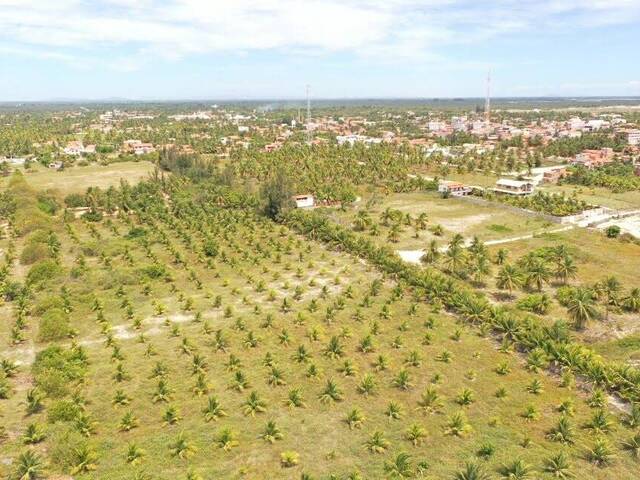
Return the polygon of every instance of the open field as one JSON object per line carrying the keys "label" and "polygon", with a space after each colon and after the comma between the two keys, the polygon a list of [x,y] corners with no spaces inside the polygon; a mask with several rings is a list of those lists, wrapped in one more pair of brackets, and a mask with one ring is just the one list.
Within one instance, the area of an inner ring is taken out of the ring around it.
{"label": "open field", "polygon": [[[455,234],[460,234],[467,238],[477,237],[484,241],[511,238],[558,228],[558,225],[535,216],[519,215],[497,205],[479,205],[463,199],[453,198],[444,199],[436,192],[404,193],[390,195],[369,210],[371,219],[379,224],[382,234],[376,238],[385,242],[389,229],[384,226],[381,216],[386,209],[398,210],[405,215],[410,214],[413,219],[424,213],[427,217],[427,229],[418,232],[419,237],[415,239],[415,231],[412,226],[404,225],[398,239],[392,246],[398,250],[412,250],[424,248],[432,239],[444,244]],[[336,212],[331,216],[343,225],[349,225],[355,218],[359,211],[365,209],[366,197],[358,204],[356,208],[347,212]],[[443,235],[434,235],[430,229],[438,225],[443,228]]]}
{"label": "open field", "polygon": [[[9,281],[29,284],[31,294],[7,301],[0,312],[7,321],[0,323],[0,356],[18,367],[4,380],[6,395],[0,402],[5,438],[0,456],[0,477],[13,473],[18,454],[30,448],[46,461],[49,473],[71,473],[75,479],[278,478],[396,478],[401,452],[410,455],[405,478],[451,478],[468,461],[477,462],[495,478],[505,475],[521,460],[535,478],[554,478],[546,470],[551,456],[564,451],[571,471],[589,479],[634,479],[639,464],[620,445],[634,434],[619,411],[608,412],[605,403],[591,399],[589,391],[562,382],[556,371],[528,362],[512,349],[499,350],[499,339],[464,323],[425,300],[420,292],[385,277],[368,262],[297,235],[290,230],[245,211],[185,201],[181,191],[176,193],[174,215],[168,215],[162,194],[151,189],[136,197],[146,212],[93,222],[76,220],[66,226],[54,216],[48,226],[56,237],[35,262],[24,252],[43,239],[33,234],[0,241],[0,250],[15,253],[7,258]],[[597,467],[591,450],[597,441],[616,454],[609,467]],[[566,444],[550,438],[561,419],[571,427]],[[452,205],[433,202],[433,217],[444,222]],[[38,409],[33,406],[34,390],[40,397]]]}
{"label": "open field", "polygon": [[[83,193],[88,187],[93,186],[105,189],[111,186],[118,186],[122,178],[132,185],[147,177],[153,170],[154,166],[148,162],[142,161],[140,162],[119,162],[103,166],[96,164],[85,166],[74,166],[62,171],[57,171],[38,166],[31,172],[24,172],[25,176],[32,187],[39,190],[56,190],[65,195],[71,193]],[[0,186],[6,186],[8,178],[0,179]]]}
{"label": "open field", "polygon": [[557,193],[563,193],[568,196],[575,194],[579,199],[587,202],[593,204],[620,210],[631,210],[640,209],[640,191],[632,191],[620,193],[615,193],[608,189],[599,187],[587,187],[575,185],[554,185],[546,186],[546,184],[542,190],[546,192]]}

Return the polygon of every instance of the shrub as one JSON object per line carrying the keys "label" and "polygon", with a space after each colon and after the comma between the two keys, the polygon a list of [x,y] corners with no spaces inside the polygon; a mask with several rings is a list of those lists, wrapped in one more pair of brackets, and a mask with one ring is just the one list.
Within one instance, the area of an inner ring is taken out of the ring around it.
{"label": "shrub", "polygon": [[31,242],[26,245],[21,253],[20,258],[20,263],[23,265],[31,265],[39,261],[46,259],[50,257],[50,253],[49,249],[46,244],[41,243]]}
{"label": "shrub", "polygon": [[64,200],[65,205],[69,208],[73,208],[86,207],[87,203],[84,195],[78,194],[79,193],[74,193],[65,197]]}
{"label": "shrub", "polygon": [[42,317],[40,321],[39,328],[38,339],[43,342],[65,338],[69,334],[70,328],[68,318],[64,311],[58,308],[54,308],[47,311]]}
{"label": "shrub", "polygon": [[102,220],[103,216],[102,212],[97,211],[93,210],[95,211],[89,211],[84,213],[82,216],[83,219],[90,222],[98,222]]}
{"label": "shrub", "polygon": [[62,270],[60,266],[52,260],[43,260],[32,266],[27,276],[27,285],[40,286],[44,283],[54,278],[62,272]]}
{"label": "shrub", "polygon": [[48,416],[47,418],[50,423],[63,422],[70,422],[75,420],[82,412],[80,407],[72,401],[68,400],[58,400],[51,405],[48,409]]}
{"label": "shrub", "polygon": [[610,238],[616,238],[620,235],[621,231],[620,227],[616,225],[610,225],[605,231],[607,237]]}

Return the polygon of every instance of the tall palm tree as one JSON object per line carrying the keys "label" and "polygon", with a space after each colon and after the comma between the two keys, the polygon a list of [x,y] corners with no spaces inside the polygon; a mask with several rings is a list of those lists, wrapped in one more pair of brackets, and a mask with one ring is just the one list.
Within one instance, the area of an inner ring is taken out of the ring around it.
{"label": "tall palm tree", "polygon": [[510,264],[506,264],[499,270],[496,281],[498,288],[509,291],[509,296],[512,296],[512,291],[523,286],[524,280],[521,271],[515,266]]}
{"label": "tall palm tree", "polygon": [[614,276],[610,276],[597,283],[595,289],[597,295],[603,298],[605,306],[605,318],[607,321],[609,317],[610,307],[618,304],[618,299],[621,289],[621,285],[618,279]]}
{"label": "tall palm tree", "polygon": [[569,299],[567,307],[568,313],[570,317],[573,321],[576,328],[580,330],[584,328],[590,320],[596,317],[598,313],[595,307],[595,302],[591,290],[581,287],[576,289]]}

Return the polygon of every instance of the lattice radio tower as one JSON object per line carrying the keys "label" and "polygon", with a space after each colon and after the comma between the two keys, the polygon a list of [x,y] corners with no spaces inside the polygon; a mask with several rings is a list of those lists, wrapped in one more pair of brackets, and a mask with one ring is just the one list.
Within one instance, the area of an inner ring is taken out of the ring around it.
{"label": "lattice radio tower", "polygon": [[491,70],[489,70],[487,75],[486,88],[486,93],[484,113],[485,121],[487,125],[490,123],[490,110],[491,104],[490,106],[491,99],[490,101],[491,91]]}
{"label": "lattice radio tower", "polygon": [[310,90],[310,86],[308,83],[306,86],[306,118],[307,142],[311,142],[311,113]]}

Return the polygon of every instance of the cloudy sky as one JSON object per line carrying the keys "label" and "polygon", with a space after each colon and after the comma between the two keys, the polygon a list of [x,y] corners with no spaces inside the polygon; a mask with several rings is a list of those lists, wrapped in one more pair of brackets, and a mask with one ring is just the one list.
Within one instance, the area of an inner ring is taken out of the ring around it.
{"label": "cloudy sky", "polygon": [[483,96],[486,71],[492,70],[494,96],[583,95],[640,95],[640,0],[170,0],[0,0],[0,100],[97,99],[105,98],[156,99],[301,98],[306,84],[310,83],[314,98],[396,97],[444,97]]}

